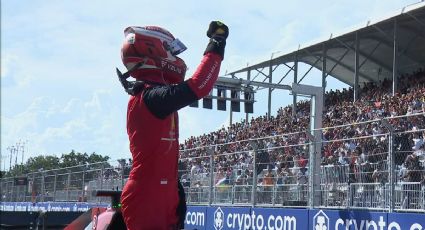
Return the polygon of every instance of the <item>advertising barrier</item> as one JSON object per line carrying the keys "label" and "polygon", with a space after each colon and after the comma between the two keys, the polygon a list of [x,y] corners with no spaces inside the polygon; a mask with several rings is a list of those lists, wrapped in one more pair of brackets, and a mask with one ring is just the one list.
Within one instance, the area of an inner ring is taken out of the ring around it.
{"label": "advertising barrier", "polygon": [[88,210],[93,207],[108,207],[108,204],[98,203],[99,204],[94,203],[78,202],[39,202],[35,203],[29,202],[0,202],[0,211],[13,211],[18,212],[35,211],[56,212],[60,211],[69,212],[84,212]]}
{"label": "advertising barrier", "polygon": [[256,216],[256,221],[254,226],[253,224],[251,229],[266,230],[289,230],[304,229],[308,229],[308,222],[306,221],[308,218],[308,212],[304,209],[287,209],[279,208],[281,209],[273,208],[251,208],[252,215]]}
{"label": "advertising barrier", "polygon": [[382,212],[375,212],[351,210],[297,209],[275,208],[225,207],[227,206],[213,206],[209,207],[203,206],[189,206],[186,216],[185,229],[210,230],[208,229],[221,230],[233,229],[244,230],[347,230],[425,230],[425,214],[386,213]]}
{"label": "advertising barrier", "polygon": [[207,211],[207,207],[199,206],[188,206],[187,209],[185,221],[185,226],[190,226],[191,229],[205,229],[206,223]]}
{"label": "advertising barrier", "polygon": [[[425,213],[391,213],[349,210],[309,209],[267,208],[236,207],[222,206],[188,206],[185,222],[185,229],[210,230],[210,229],[219,230],[235,229],[242,230],[321,230],[425,230]],[[34,211],[57,212],[84,212],[93,207],[108,207],[108,204],[102,204],[74,202],[42,202],[38,203],[24,202],[0,202],[0,211],[9,212],[29,212]]]}
{"label": "advertising barrier", "polygon": [[387,213],[360,211],[333,210],[332,210],[309,210],[309,229],[322,230],[340,230],[338,229],[345,230],[351,229],[356,230],[370,230],[368,229],[382,230],[387,229]]}
{"label": "advertising barrier", "polygon": [[207,208],[207,220],[206,224],[207,224],[205,229],[211,229],[212,227],[217,230],[240,229],[244,229],[245,226],[251,226],[252,222],[250,221],[255,221],[251,215],[251,208],[247,207],[217,207],[213,206]]}
{"label": "advertising barrier", "polygon": [[407,230],[425,230],[425,214],[421,214],[401,213],[389,213],[388,216],[388,221],[389,225],[388,229],[391,230],[401,229],[402,230],[406,229]]}

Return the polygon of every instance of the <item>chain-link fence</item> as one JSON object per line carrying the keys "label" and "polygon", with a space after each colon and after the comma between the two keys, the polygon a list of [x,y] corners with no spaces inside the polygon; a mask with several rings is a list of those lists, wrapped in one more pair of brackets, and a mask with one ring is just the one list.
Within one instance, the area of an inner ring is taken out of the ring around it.
{"label": "chain-link fence", "polygon": [[[214,137],[216,145],[204,146],[202,142],[190,144],[191,148],[180,151],[179,178],[185,189],[188,204],[197,205],[223,204],[229,205],[291,207],[345,208],[393,211],[402,211],[425,212],[425,113],[396,117],[325,128],[321,129],[323,139],[315,141],[310,132],[300,132],[229,142],[225,136]],[[92,191],[99,189],[122,189],[131,169],[131,162],[117,161],[54,170],[33,172],[27,175],[28,185],[16,185],[13,178],[3,178],[0,183],[1,201],[79,201],[98,202],[103,200],[92,196]],[[319,154],[311,151],[316,144],[320,144],[322,150]],[[320,168],[315,167],[317,161],[320,161]],[[213,138],[205,134],[206,139]],[[310,154],[315,154],[315,158],[311,158]]]}

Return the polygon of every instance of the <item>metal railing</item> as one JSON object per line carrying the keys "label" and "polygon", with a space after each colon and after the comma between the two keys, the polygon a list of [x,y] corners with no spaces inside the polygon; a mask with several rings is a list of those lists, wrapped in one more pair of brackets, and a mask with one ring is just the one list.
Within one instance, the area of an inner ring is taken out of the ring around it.
{"label": "metal railing", "polygon": [[[342,208],[413,212],[425,212],[425,145],[420,143],[425,141],[424,113],[385,119],[391,124],[407,124],[388,128],[388,124],[384,125],[378,120],[322,129],[324,140],[309,140],[305,132],[292,133],[224,143],[187,149],[180,152],[179,177],[185,189],[188,205],[209,205],[214,204],[265,207],[299,207]],[[34,172],[27,175],[29,183],[24,186],[15,185],[14,178],[1,178],[0,183],[1,201],[30,201],[34,202],[45,201],[76,201],[101,202],[104,201],[91,195],[91,191],[98,189],[122,189],[128,177],[131,165],[120,160],[91,165],[86,165],[67,168]],[[311,171],[311,164],[308,160],[309,148],[317,142],[322,145],[322,152],[317,155],[322,166]],[[317,180],[312,195],[309,180]],[[315,196],[315,203],[311,203],[310,197]]]}

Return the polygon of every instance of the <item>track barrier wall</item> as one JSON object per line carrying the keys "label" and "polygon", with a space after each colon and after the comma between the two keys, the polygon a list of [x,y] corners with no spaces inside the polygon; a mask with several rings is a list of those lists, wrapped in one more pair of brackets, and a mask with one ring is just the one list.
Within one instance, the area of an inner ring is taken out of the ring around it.
{"label": "track barrier wall", "polygon": [[[270,230],[347,230],[425,230],[425,214],[409,213],[396,213],[376,212],[364,210],[346,210],[312,209],[270,208],[237,207],[223,206],[188,206],[185,221],[185,229],[210,230],[208,229],[221,230],[233,229]],[[8,218],[7,222],[14,223],[19,219],[19,224],[26,224],[23,222],[36,222],[40,213],[45,213],[46,217],[55,216],[56,224],[60,225],[60,219],[69,222],[91,208],[98,207],[107,207],[107,204],[72,203],[66,203],[44,202],[40,203],[22,202],[2,202],[0,205],[0,210],[3,216]],[[5,224],[3,217],[1,224]],[[12,217],[16,217],[15,222]]]}
{"label": "track barrier wall", "polygon": [[271,230],[294,230],[298,229],[303,230],[376,230],[425,230],[425,214],[399,213],[395,213],[375,212],[359,210],[335,210],[311,209],[262,208],[237,207],[215,206],[189,206],[186,216],[185,229],[196,229],[200,230],[205,229],[223,230],[232,229]]}

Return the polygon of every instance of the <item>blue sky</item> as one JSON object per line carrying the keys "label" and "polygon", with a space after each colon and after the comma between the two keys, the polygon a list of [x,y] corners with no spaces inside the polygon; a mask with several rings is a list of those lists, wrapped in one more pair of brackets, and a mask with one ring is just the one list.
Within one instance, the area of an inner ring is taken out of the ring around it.
{"label": "blue sky", "polygon": [[[73,150],[90,153],[94,152],[108,155],[113,159],[130,157],[125,126],[126,109],[128,97],[122,89],[115,75],[115,67],[124,68],[119,57],[124,28],[131,25],[157,25],[168,29],[189,47],[181,56],[187,63],[189,70],[186,77],[190,77],[198,65],[207,42],[205,32],[211,20],[221,20],[231,28],[225,58],[222,64],[221,74],[270,58],[271,54],[278,55],[295,50],[299,44],[305,45],[358,25],[365,25],[368,20],[385,17],[401,10],[404,6],[414,3],[419,0],[370,0],[348,1],[344,0],[254,1],[239,0],[231,1],[152,1],[136,0],[132,1],[70,0],[59,1],[47,0],[25,0],[19,1],[1,0],[1,167],[10,167],[7,147],[26,140],[25,158],[38,155],[59,155]],[[180,143],[192,135],[196,136],[216,130],[229,123],[229,113],[203,109],[185,108],[180,113]],[[288,92],[273,92],[272,112],[292,102]],[[264,91],[256,94],[255,116],[264,115],[268,109]],[[315,71],[302,83],[318,85],[320,81],[320,72]],[[329,88],[341,88],[346,86],[336,80],[328,79]],[[244,118],[245,114],[234,114],[233,122]]]}

